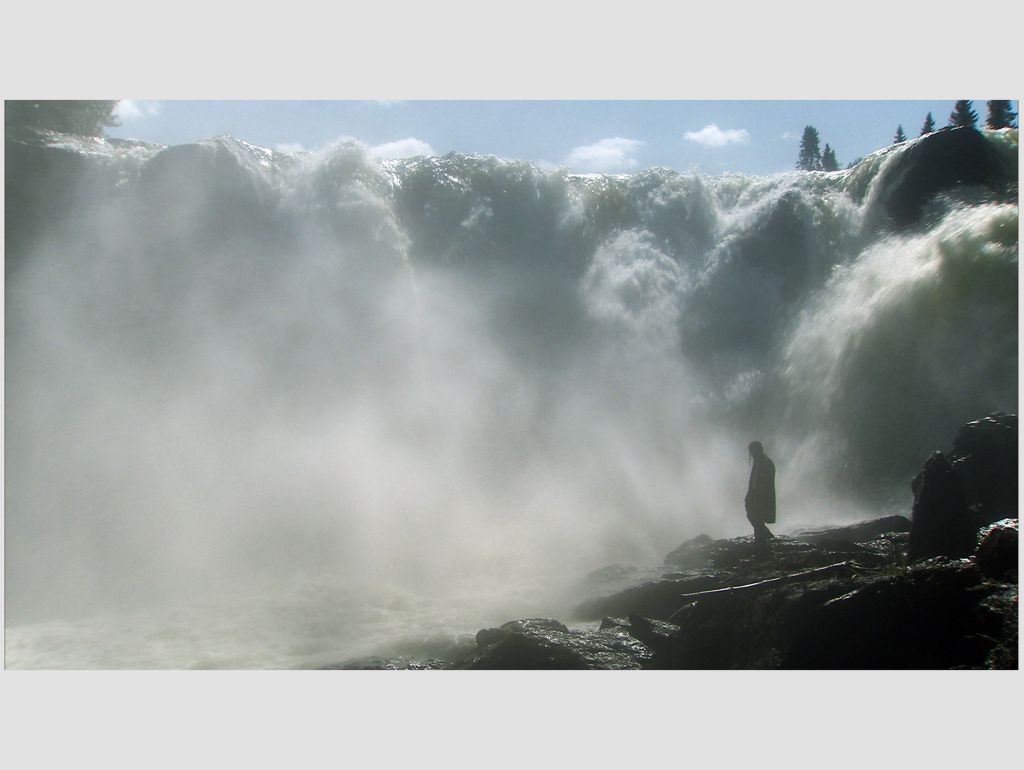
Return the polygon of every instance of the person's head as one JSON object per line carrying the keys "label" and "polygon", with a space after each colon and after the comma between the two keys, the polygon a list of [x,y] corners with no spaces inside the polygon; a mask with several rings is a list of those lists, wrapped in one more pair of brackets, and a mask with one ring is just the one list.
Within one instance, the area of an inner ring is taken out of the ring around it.
{"label": "person's head", "polygon": [[764,449],[762,444],[758,441],[754,441],[749,444],[748,448],[750,456],[755,459],[764,456]]}

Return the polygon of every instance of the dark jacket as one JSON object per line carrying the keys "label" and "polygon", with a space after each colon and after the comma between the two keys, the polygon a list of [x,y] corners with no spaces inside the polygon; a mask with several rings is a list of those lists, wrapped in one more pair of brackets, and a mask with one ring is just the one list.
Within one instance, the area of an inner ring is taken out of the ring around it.
{"label": "dark jacket", "polygon": [[755,518],[766,523],[774,523],[776,519],[775,474],[775,467],[772,461],[765,454],[754,459],[747,492],[745,499],[745,506],[749,518]]}

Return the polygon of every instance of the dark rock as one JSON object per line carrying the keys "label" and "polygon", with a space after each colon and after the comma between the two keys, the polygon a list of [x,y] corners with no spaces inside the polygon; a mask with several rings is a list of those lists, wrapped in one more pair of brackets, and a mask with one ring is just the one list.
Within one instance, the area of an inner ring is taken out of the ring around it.
{"label": "dark rock", "polygon": [[645,667],[652,668],[666,668],[668,656],[672,636],[679,630],[679,626],[673,623],[631,615],[627,618],[618,618],[606,617],[601,621],[600,631],[611,631],[628,634],[642,643],[653,652],[653,656]]}
{"label": "dark rock", "polygon": [[698,597],[673,616],[673,620],[679,624],[680,630],[671,637],[667,659],[669,668],[706,669],[779,668],[793,638],[806,623],[811,613],[826,601],[849,591],[857,585],[857,580],[846,577],[825,576],[818,580],[796,584],[783,584],[760,590],[725,591]]}
{"label": "dark rock", "polygon": [[1007,168],[995,149],[975,128],[957,128],[940,130],[914,141],[887,165],[875,183],[874,201],[866,219],[870,226],[887,225],[897,228],[911,227],[919,222],[925,204],[939,193],[960,186],[979,186],[1007,195],[1017,175],[1017,167]]}
{"label": "dark rock", "polygon": [[957,667],[982,667],[1003,632],[1002,616],[980,605],[998,587],[983,582],[981,572],[971,562],[935,560],[918,565],[889,577],[878,578],[848,593],[825,602],[809,614],[781,664],[786,668],[834,669],[937,669]]}
{"label": "dark rock", "polygon": [[599,628],[600,631],[615,630],[620,630],[628,632],[630,628],[630,621],[626,618],[622,618],[604,617]]}
{"label": "dark rock", "polygon": [[628,619],[629,624],[628,633],[651,650],[653,654],[652,658],[647,665],[651,668],[664,668],[668,665],[672,639],[679,630],[679,626],[673,623],[645,618],[631,614]]}
{"label": "dark rock", "polygon": [[652,656],[651,650],[620,628],[590,632],[569,629],[558,621],[533,619],[517,621],[505,624],[499,629],[490,629],[499,633],[483,635],[486,643],[474,659],[456,666],[465,669],[640,669]]}
{"label": "dark rock", "polygon": [[665,621],[680,605],[679,594],[722,586],[722,578],[711,575],[690,578],[653,581],[617,593],[610,596],[592,599],[578,606],[574,612],[575,617],[585,620],[601,618],[607,616],[627,616],[633,614]]}
{"label": "dark rock", "polygon": [[1018,478],[1017,415],[995,413],[960,427],[948,459],[940,452],[933,453],[912,484],[914,495],[913,522],[910,539],[911,558],[927,558],[940,555],[958,558],[973,554],[976,544],[975,534],[980,527],[1006,517],[1015,517],[1017,512]]}
{"label": "dark rock", "polygon": [[633,615],[669,622],[683,604],[680,595],[751,582],[819,567],[850,559],[865,567],[887,567],[902,563],[906,552],[905,539],[909,521],[903,517],[887,517],[880,519],[832,529],[817,530],[792,537],[780,537],[772,541],[768,553],[757,553],[750,537],[731,540],[714,540],[701,536],[685,543],[666,557],[666,562],[680,557],[684,563],[704,565],[700,572],[679,572],[606,596],[589,600],[575,608],[575,618],[596,619],[607,616],[618,618]]}
{"label": "dark rock", "polygon": [[701,534],[690,540],[686,541],[673,551],[666,555],[664,560],[666,564],[682,569],[688,569],[702,567],[709,561],[709,547],[714,542],[711,537],[705,534]]}
{"label": "dark rock", "polygon": [[635,615],[630,615],[628,619],[629,625],[629,633],[635,638],[653,648],[657,647],[678,631],[679,627],[675,624],[668,622],[645,618]]}
{"label": "dark rock", "polygon": [[482,629],[476,634],[476,641],[479,649],[483,649],[496,643],[504,640],[516,633],[536,631],[537,632],[554,631],[567,633],[568,629],[565,625],[554,619],[525,619],[511,621],[498,628]]}
{"label": "dark rock", "polygon": [[1019,668],[1018,639],[1019,594],[1017,584],[1004,588],[985,598],[979,605],[979,615],[986,616],[990,627],[999,627],[1000,633],[984,664],[984,668],[993,669],[1015,670]]}
{"label": "dark rock", "polygon": [[961,481],[968,506],[981,525],[1006,517],[1015,517],[1018,511],[1018,443],[1017,416],[1003,413],[994,413],[962,426],[953,442],[953,450],[950,456],[953,467]]}
{"label": "dark rock", "polygon": [[943,453],[935,451],[927,461],[924,468],[913,481],[912,488],[914,494],[913,521],[909,545],[911,558],[916,559],[928,558],[941,555],[957,558],[972,554],[976,544],[975,535],[976,530],[968,514],[966,500],[960,480]]}
{"label": "dark rock", "polygon": [[478,651],[472,658],[450,667],[476,669],[755,669],[788,668],[809,669],[1016,668],[1017,625],[1016,586],[985,578],[998,572],[1000,580],[1016,580],[1016,569],[1005,569],[1014,522],[1003,522],[984,531],[979,561],[939,558],[904,567],[907,521],[900,516],[805,534],[814,542],[779,537],[766,555],[755,554],[750,537],[718,542],[699,537],[690,543],[729,567],[714,567],[715,572],[650,582],[585,604],[580,611],[602,619],[598,631],[574,630],[552,619],[519,620],[478,633]]}
{"label": "dark rock", "polygon": [[911,521],[903,516],[895,515],[849,525],[827,529],[809,530],[798,532],[794,536],[806,542],[817,544],[859,543],[864,543],[877,540],[885,535],[910,531],[912,526]]}
{"label": "dark rock", "polygon": [[980,540],[974,559],[979,569],[988,577],[998,580],[1011,580],[1016,582],[1018,571],[1018,521],[1014,519],[1006,519],[983,528],[978,532]]}

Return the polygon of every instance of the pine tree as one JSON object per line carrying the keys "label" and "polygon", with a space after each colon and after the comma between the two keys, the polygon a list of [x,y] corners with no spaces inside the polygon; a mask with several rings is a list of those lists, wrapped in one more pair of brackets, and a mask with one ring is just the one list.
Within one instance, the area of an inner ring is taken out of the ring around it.
{"label": "pine tree", "polygon": [[817,130],[812,126],[805,126],[801,142],[798,160],[796,165],[798,169],[809,171],[822,169],[822,159],[819,147],[819,136]]}
{"label": "pine tree", "polygon": [[921,136],[931,133],[935,130],[935,122],[932,116],[931,112],[929,112],[926,117],[925,121],[921,130],[920,135]]}
{"label": "pine tree", "polygon": [[896,133],[894,136],[893,143],[898,144],[906,141],[907,138],[902,128],[902,124],[899,124]]}
{"label": "pine tree", "polygon": [[1015,121],[1018,115],[1012,111],[1010,100],[993,100],[987,102],[988,114],[986,125],[988,129],[997,129],[1007,127],[1015,127]]}
{"label": "pine tree", "polygon": [[29,129],[58,131],[66,133],[93,136],[101,135],[104,127],[118,125],[113,112],[118,101],[100,101],[59,100],[55,101],[5,101],[5,126],[8,130]]}
{"label": "pine tree", "polygon": [[822,170],[827,171],[836,171],[839,167],[834,151],[827,142],[821,156]]}
{"label": "pine tree", "polygon": [[954,109],[950,116],[949,123],[949,127],[975,127],[979,116],[972,110],[973,104],[971,100],[958,100],[955,104]]}

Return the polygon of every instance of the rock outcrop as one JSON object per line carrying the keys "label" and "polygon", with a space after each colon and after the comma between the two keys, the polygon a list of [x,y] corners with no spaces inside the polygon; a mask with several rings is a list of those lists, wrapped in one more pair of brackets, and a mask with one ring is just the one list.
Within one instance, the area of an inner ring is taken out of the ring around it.
{"label": "rock outcrop", "polygon": [[976,548],[978,528],[1004,518],[1017,516],[1017,419],[1015,415],[993,413],[985,418],[963,425],[953,443],[953,449],[948,458],[941,452],[934,452],[912,483],[914,499],[910,540],[910,558],[915,559],[943,556],[958,558],[968,556]]}
{"label": "rock outcrop", "polygon": [[435,659],[413,662],[400,658],[341,667],[500,669],[881,669],[1018,668],[1018,522],[1015,515],[978,527],[975,522],[1009,509],[1011,489],[1015,513],[1016,468],[1010,471],[1009,456],[1016,457],[1016,417],[993,415],[962,428],[949,458],[936,452],[915,481],[914,523],[893,515],[849,525],[798,532],[772,540],[768,554],[756,549],[750,537],[719,541],[703,535],[685,542],[665,557],[666,566],[675,570],[653,580],[584,602],[575,610],[574,627],[550,618],[518,620],[478,632],[475,651],[440,666]]}
{"label": "rock outcrop", "polygon": [[652,649],[632,636],[626,628],[610,627],[594,632],[571,630],[559,622],[551,619],[514,620],[496,629],[484,629],[478,635],[479,653],[470,660],[456,667],[467,669],[639,669],[653,656]]}
{"label": "rock outcrop", "polygon": [[876,183],[877,187],[867,221],[900,229],[918,225],[926,204],[937,195],[956,187],[969,186],[984,188],[994,194],[1016,197],[1012,187],[1016,181],[1017,168],[1008,169],[996,150],[977,129],[969,128],[945,128],[915,140],[886,166]]}

